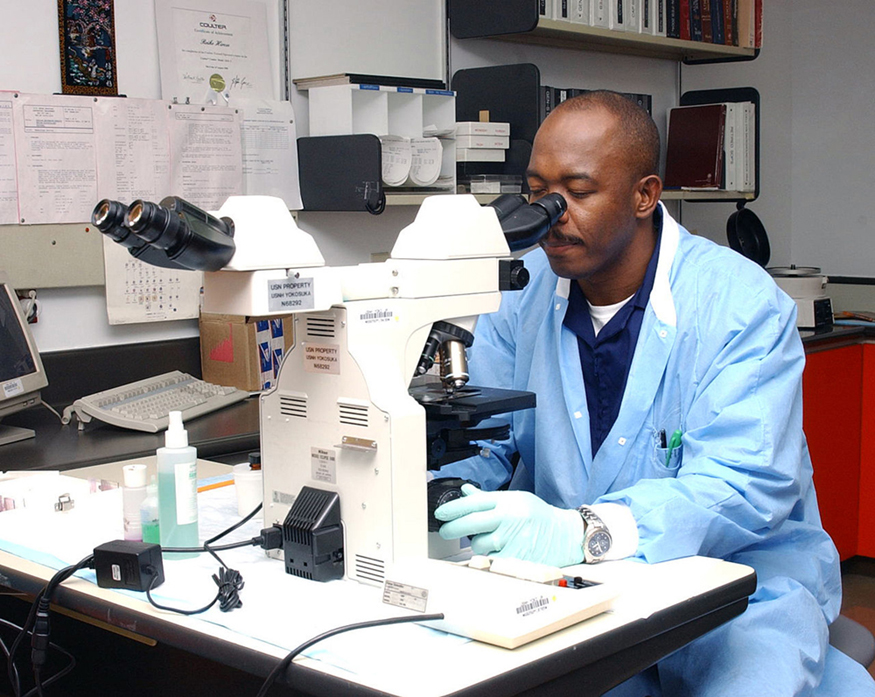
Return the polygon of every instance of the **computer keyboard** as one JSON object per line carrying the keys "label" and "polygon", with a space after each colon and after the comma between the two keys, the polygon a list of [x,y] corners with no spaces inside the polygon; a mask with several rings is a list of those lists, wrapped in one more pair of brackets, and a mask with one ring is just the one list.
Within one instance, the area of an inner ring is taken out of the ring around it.
{"label": "computer keyboard", "polygon": [[232,387],[220,386],[206,382],[179,371],[173,371],[93,394],[77,400],[64,410],[62,423],[69,424],[74,413],[78,417],[80,429],[94,418],[119,427],[155,433],[168,428],[170,411],[181,411],[184,422],[249,398],[249,392]]}

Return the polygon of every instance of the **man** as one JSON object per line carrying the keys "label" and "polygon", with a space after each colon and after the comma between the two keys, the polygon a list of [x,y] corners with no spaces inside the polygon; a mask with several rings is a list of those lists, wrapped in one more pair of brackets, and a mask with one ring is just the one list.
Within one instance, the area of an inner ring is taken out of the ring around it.
{"label": "man", "polygon": [[[875,684],[862,667],[828,645],[827,625],[839,614],[841,587],[837,551],[821,526],[812,483],[812,469],[802,429],[801,379],[805,357],[795,324],[795,304],[777,288],[765,271],[728,249],[689,234],[674,221],[659,202],[662,186],[658,175],[659,135],[649,115],[621,95],[599,90],[564,102],[547,117],[536,137],[527,175],[533,199],[553,192],[563,195],[569,208],[525,262],[533,277],[524,291],[506,294],[499,312],[480,318],[470,364],[472,383],[536,392],[538,408],[513,414],[511,439],[490,445],[489,454],[443,467],[442,473],[476,480],[484,490],[465,484],[464,496],[437,509],[444,538],[470,536],[475,553],[513,556],[555,565],[633,556],[652,563],[699,554],[751,565],[758,573],[758,587],[746,612],[612,691],[623,695],[875,695]],[[583,540],[605,527],[613,539]],[[496,491],[511,478],[510,491]],[[519,452],[516,469],[509,462]]]}

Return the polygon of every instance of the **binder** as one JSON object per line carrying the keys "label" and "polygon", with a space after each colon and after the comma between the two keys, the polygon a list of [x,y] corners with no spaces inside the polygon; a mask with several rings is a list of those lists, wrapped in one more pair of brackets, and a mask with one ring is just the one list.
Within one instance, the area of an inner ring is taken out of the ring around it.
{"label": "binder", "polygon": [[382,169],[381,146],[379,138],[371,133],[350,135],[298,137],[297,142],[301,196],[304,210],[341,211],[366,211],[376,214],[381,213],[385,206],[385,197],[381,179]]}

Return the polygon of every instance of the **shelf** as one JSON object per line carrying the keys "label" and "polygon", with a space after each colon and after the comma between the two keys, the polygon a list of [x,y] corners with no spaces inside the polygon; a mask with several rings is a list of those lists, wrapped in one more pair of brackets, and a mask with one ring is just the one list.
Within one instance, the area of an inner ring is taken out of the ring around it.
{"label": "shelf", "polygon": [[621,31],[540,17],[536,0],[446,0],[451,34],[457,39],[486,38],[583,50],[626,54],[688,62],[717,62],[754,60],[758,54],[758,49],[736,47]]}
{"label": "shelf", "polygon": [[[712,201],[718,201],[735,202],[740,200],[751,201],[756,198],[755,192],[711,191],[691,191],[663,190],[661,200]],[[421,205],[425,198],[432,195],[449,195],[433,193],[426,194],[414,194],[408,193],[386,194],[386,206],[416,206]],[[488,203],[497,198],[500,194],[474,194],[476,200],[482,204]]]}
{"label": "shelf", "polygon": [[693,191],[663,190],[661,197],[662,200],[701,201],[717,201],[736,202],[741,200],[746,201],[752,201],[756,199],[756,192],[716,191]]}
{"label": "shelf", "polygon": [[567,48],[688,61],[713,60],[753,60],[756,56],[756,49],[750,49],[634,33],[628,33],[555,20],[541,19],[532,31],[524,33],[499,35],[490,38],[506,41],[518,42]]}

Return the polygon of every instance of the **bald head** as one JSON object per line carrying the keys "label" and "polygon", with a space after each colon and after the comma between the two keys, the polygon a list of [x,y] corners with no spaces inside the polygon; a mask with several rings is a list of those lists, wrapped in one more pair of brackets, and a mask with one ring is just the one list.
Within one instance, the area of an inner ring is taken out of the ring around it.
{"label": "bald head", "polygon": [[600,109],[606,111],[616,119],[616,127],[612,135],[613,145],[621,151],[632,176],[638,179],[651,175],[658,175],[660,144],[659,134],[655,124],[649,114],[635,102],[619,93],[607,90],[594,90],[576,96],[560,103],[552,110],[545,123],[552,119]]}

